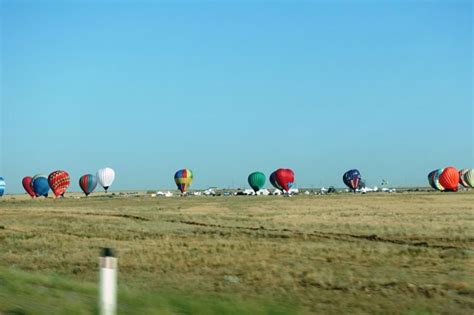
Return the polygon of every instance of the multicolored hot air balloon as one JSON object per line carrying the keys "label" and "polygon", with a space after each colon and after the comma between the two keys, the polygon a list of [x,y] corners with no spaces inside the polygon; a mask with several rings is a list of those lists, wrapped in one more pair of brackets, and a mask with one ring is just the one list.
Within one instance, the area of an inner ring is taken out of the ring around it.
{"label": "multicolored hot air balloon", "polygon": [[441,168],[441,169],[436,170],[436,172],[433,177],[433,182],[436,187],[436,189],[440,191],[444,191],[445,189],[445,187],[444,187],[440,184],[439,179],[440,175],[443,173],[444,169],[445,168]]}
{"label": "multicolored hot air balloon", "polygon": [[49,192],[50,188],[47,176],[42,174],[36,174],[32,179],[31,185],[32,185],[34,191],[36,196],[41,196],[48,197]]}
{"label": "multicolored hot air balloon", "polygon": [[439,182],[441,186],[445,188],[446,191],[454,191],[454,192],[458,190],[459,178],[459,173],[457,169],[453,167],[446,167],[443,171],[439,177]]}
{"label": "multicolored hot air balloon", "polygon": [[435,171],[430,172],[427,177],[428,177],[428,181],[431,187],[434,189],[438,190],[437,186],[435,185],[434,178],[437,172],[437,170],[433,170]]}
{"label": "multicolored hot air balloon", "polygon": [[265,184],[265,179],[266,181],[265,175],[261,172],[252,172],[248,177],[248,182],[252,189],[256,192],[263,188],[263,187]]}
{"label": "multicolored hot air balloon", "polygon": [[279,190],[283,191],[283,187],[280,186],[276,180],[276,171],[274,172],[270,175],[269,180],[273,187],[274,187]]}
{"label": "multicolored hot air balloon", "polygon": [[468,171],[464,173],[464,180],[467,184],[469,187],[474,188],[474,169],[469,169]]}
{"label": "multicolored hot air balloon", "polygon": [[81,177],[79,181],[79,185],[82,190],[85,194],[87,196],[91,193],[92,193],[95,188],[96,188],[98,181],[97,182],[97,177],[91,174],[86,174]]}
{"label": "multicolored hot air balloon", "polygon": [[28,176],[27,176],[22,179],[22,183],[23,187],[28,194],[29,195],[33,198],[37,196],[36,195],[33,189],[32,182],[32,177]]}
{"label": "multicolored hot air balloon", "polygon": [[5,181],[3,177],[0,177],[0,196],[1,198],[4,194],[6,185]]}
{"label": "multicolored hot air balloon", "polygon": [[281,168],[275,171],[275,180],[278,185],[285,191],[287,192],[291,189],[294,184],[294,172],[290,169],[285,169]]}
{"label": "multicolored hot air balloon", "polygon": [[468,169],[463,169],[459,171],[459,184],[466,188],[470,188],[469,184],[467,183],[465,179],[465,174],[470,170]]}
{"label": "multicolored hot air balloon", "polygon": [[48,182],[51,189],[56,197],[63,196],[64,196],[65,193],[70,184],[70,177],[69,175],[66,171],[60,170],[51,173],[48,177]]}
{"label": "multicolored hot air balloon", "polygon": [[97,178],[99,183],[105,190],[106,193],[108,189],[112,184],[115,178],[115,172],[113,169],[106,167],[108,168],[99,169],[97,172]]}
{"label": "multicolored hot air balloon", "polygon": [[193,174],[191,170],[187,169],[182,169],[180,170],[179,170],[175,173],[174,178],[176,184],[178,188],[181,192],[182,193],[186,192],[193,180]]}
{"label": "multicolored hot air balloon", "polygon": [[343,181],[345,185],[346,185],[355,192],[355,191],[358,187],[361,180],[361,176],[360,172],[356,169],[352,169],[343,174]]}

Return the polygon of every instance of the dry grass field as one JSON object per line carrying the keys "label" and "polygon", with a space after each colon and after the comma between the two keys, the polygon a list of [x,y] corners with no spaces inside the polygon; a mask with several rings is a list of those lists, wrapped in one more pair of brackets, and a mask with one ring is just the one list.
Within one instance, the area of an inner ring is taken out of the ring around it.
{"label": "dry grass field", "polygon": [[156,198],[144,196],[99,196],[87,198],[43,199],[30,200],[19,196],[0,199],[0,314],[88,314],[96,312],[98,256],[101,247],[114,247],[119,260],[119,314],[222,314],[226,313],[271,314],[473,314],[474,307],[474,192],[449,193],[354,194],[285,197],[276,196]]}

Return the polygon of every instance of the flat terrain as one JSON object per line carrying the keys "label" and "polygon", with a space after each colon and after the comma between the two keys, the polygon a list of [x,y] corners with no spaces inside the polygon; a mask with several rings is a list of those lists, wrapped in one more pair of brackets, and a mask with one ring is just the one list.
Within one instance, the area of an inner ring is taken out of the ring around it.
{"label": "flat terrain", "polygon": [[88,314],[96,312],[98,265],[98,255],[102,246],[115,248],[119,261],[119,314],[198,313],[273,314],[282,313],[305,314],[311,313],[330,314],[472,314],[474,309],[474,192],[444,193],[433,192],[354,195],[296,196],[289,198],[274,196],[191,197],[155,198],[144,196],[95,196],[88,198],[42,199],[30,200],[23,196],[0,198],[0,313],[23,314]]}

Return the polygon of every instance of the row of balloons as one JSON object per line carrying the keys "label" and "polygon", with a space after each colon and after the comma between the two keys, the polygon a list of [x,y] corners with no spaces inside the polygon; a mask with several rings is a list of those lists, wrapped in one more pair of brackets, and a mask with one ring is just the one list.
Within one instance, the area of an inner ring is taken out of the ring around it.
{"label": "row of balloons", "polygon": [[[274,187],[283,191],[289,191],[293,185],[294,181],[294,172],[290,169],[286,169],[280,168],[272,173],[270,177],[270,182]],[[176,172],[174,176],[175,182],[179,190],[183,193],[187,191],[191,184],[193,180],[193,174],[191,170],[187,169],[183,169]],[[264,186],[266,177],[262,172],[254,172],[249,175],[248,180],[250,186],[256,191],[260,190]]]}
{"label": "row of balloons", "polygon": [[[293,171],[290,169],[279,168],[270,175],[269,180],[273,187],[282,191],[286,191],[287,192],[293,187],[294,183],[295,176]],[[251,188],[256,192],[264,187],[266,179],[264,173],[258,171],[251,173],[248,177],[248,182]]]}
{"label": "row of balloons", "polygon": [[[288,192],[294,184],[294,180],[295,176],[293,171],[290,169],[285,169],[281,168],[271,173],[269,178],[271,185],[277,189]],[[354,191],[358,188],[362,180],[360,172],[356,169],[352,169],[344,173],[343,178],[344,184]],[[252,189],[256,192],[264,187],[266,178],[263,172],[252,172],[248,177],[248,182]]]}
{"label": "row of balloons", "polygon": [[[47,176],[42,174],[38,174],[32,177],[29,176],[23,177],[22,184],[25,190],[32,198],[41,196],[48,197],[49,191],[51,189],[56,197],[63,196],[70,185],[70,175],[65,171],[59,170],[53,172]],[[112,184],[115,178],[115,173],[113,169],[109,168],[98,169],[96,176],[89,174],[81,176],[79,181],[79,185],[85,194],[88,195],[95,189],[98,183],[107,191]]]}
{"label": "row of balloons", "polygon": [[[48,196],[50,188],[56,197],[63,196],[70,184],[70,175],[65,171],[60,170],[52,172],[48,177],[42,174],[35,175],[33,178],[28,176],[23,178],[22,183],[25,190],[31,197]],[[459,171],[452,167],[447,167],[432,171],[428,175],[428,179],[429,183],[434,189],[442,191],[457,191],[459,184],[467,188],[474,188],[474,169],[463,169]],[[88,174],[81,176],[79,180],[79,185],[86,196],[93,192],[98,183],[107,191],[112,184],[115,178],[115,171],[108,167],[97,170],[96,175]],[[290,169],[280,168],[271,173],[269,180],[274,188],[287,192],[293,187],[295,176],[293,170]],[[191,170],[187,169],[182,169],[175,172],[174,179],[178,189],[183,193],[187,191],[192,183],[193,179],[193,174]],[[356,169],[351,169],[344,173],[342,178],[345,185],[355,192],[360,186],[362,182],[361,173]],[[258,171],[251,173],[248,177],[248,183],[255,192],[263,188],[265,184],[266,178],[264,173]],[[5,180],[0,176],[0,196],[2,196],[5,190]]]}
{"label": "row of balloons", "polygon": [[[294,186],[295,175],[292,169],[284,168],[280,168],[271,173],[269,180],[273,187],[282,191],[288,192]],[[178,188],[183,194],[189,187],[193,180],[193,174],[191,170],[187,169],[183,169],[176,172],[174,178]],[[358,188],[361,180],[361,175],[359,171],[355,169],[353,169],[346,172],[343,176],[343,181],[348,187],[354,191]],[[251,188],[256,192],[263,188],[266,181],[265,173],[258,171],[251,173],[248,177],[248,182]]]}
{"label": "row of balloons", "polygon": [[442,168],[435,170],[431,171],[428,175],[428,181],[431,187],[437,190],[442,191],[458,191],[458,184],[466,188],[474,188],[474,169],[463,169],[459,171],[454,167],[450,166],[451,167]]}

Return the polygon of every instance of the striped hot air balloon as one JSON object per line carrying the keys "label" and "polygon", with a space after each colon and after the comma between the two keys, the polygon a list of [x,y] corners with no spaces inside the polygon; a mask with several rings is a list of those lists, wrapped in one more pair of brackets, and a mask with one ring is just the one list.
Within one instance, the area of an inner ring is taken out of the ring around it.
{"label": "striped hot air balloon", "polygon": [[428,174],[428,180],[431,187],[436,190],[443,191],[446,189],[439,183],[439,177],[442,173],[444,170],[443,168],[441,169],[434,170]]}
{"label": "striped hot air balloon", "polygon": [[106,167],[107,168],[99,169],[97,172],[97,178],[98,182],[105,190],[106,193],[108,189],[111,186],[114,181],[115,177],[115,172],[113,169]]}
{"label": "striped hot air balloon", "polygon": [[0,177],[0,197],[2,197],[3,196],[5,191],[6,185],[5,181],[3,177]]}
{"label": "striped hot air balloon", "polygon": [[444,191],[445,189],[446,188],[442,186],[439,181],[439,177],[440,177],[444,170],[444,168],[442,168],[437,170],[433,177],[433,182],[436,187],[436,189],[440,191]]}
{"label": "striped hot air balloon", "polygon": [[464,174],[464,180],[469,187],[474,188],[474,169],[470,169],[465,173]]}
{"label": "striped hot air balloon", "polygon": [[92,193],[95,188],[96,188],[98,181],[97,182],[97,177],[91,174],[86,174],[81,177],[79,181],[79,185],[82,190],[85,194],[87,196],[91,193]]}
{"label": "striped hot air balloon", "polygon": [[51,189],[56,197],[63,196],[64,196],[65,193],[70,184],[70,178],[69,174],[65,171],[61,170],[59,170],[52,172],[48,177],[48,182]]}
{"label": "striped hot air balloon", "polygon": [[361,176],[360,172],[356,169],[352,169],[344,173],[343,177],[343,181],[345,185],[346,185],[355,192],[356,189],[358,188],[360,180],[361,180]]}
{"label": "striped hot air balloon", "polygon": [[266,181],[265,175],[261,172],[252,172],[248,177],[248,182],[252,189],[256,192],[263,188],[263,187],[265,184],[265,179]]}
{"label": "striped hot air balloon", "polygon": [[465,179],[465,174],[470,170],[468,169],[463,169],[459,171],[459,184],[466,188],[470,188],[469,184],[467,183]]}
{"label": "striped hot air balloon", "polygon": [[186,192],[193,180],[193,174],[191,170],[187,169],[182,169],[180,170],[179,170],[175,173],[174,178],[176,184],[178,188],[181,192],[182,193]]}
{"label": "striped hot air balloon", "polygon": [[438,189],[435,184],[434,182],[434,178],[437,172],[437,170],[434,170],[429,173],[427,177],[428,177],[428,181],[430,185],[432,188],[437,190]]}
{"label": "striped hot air balloon", "polygon": [[37,196],[36,195],[33,189],[32,182],[32,177],[28,176],[27,176],[22,179],[22,183],[23,187],[28,194],[29,195],[33,198]]}
{"label": "striped hot air balloon", "polygon": [[36,196],[41,196],[48,197],[49,192],[50,188],[48,181],[48,177],[46,175],[40,174],[36,174],[32,179],[31,185]]}

